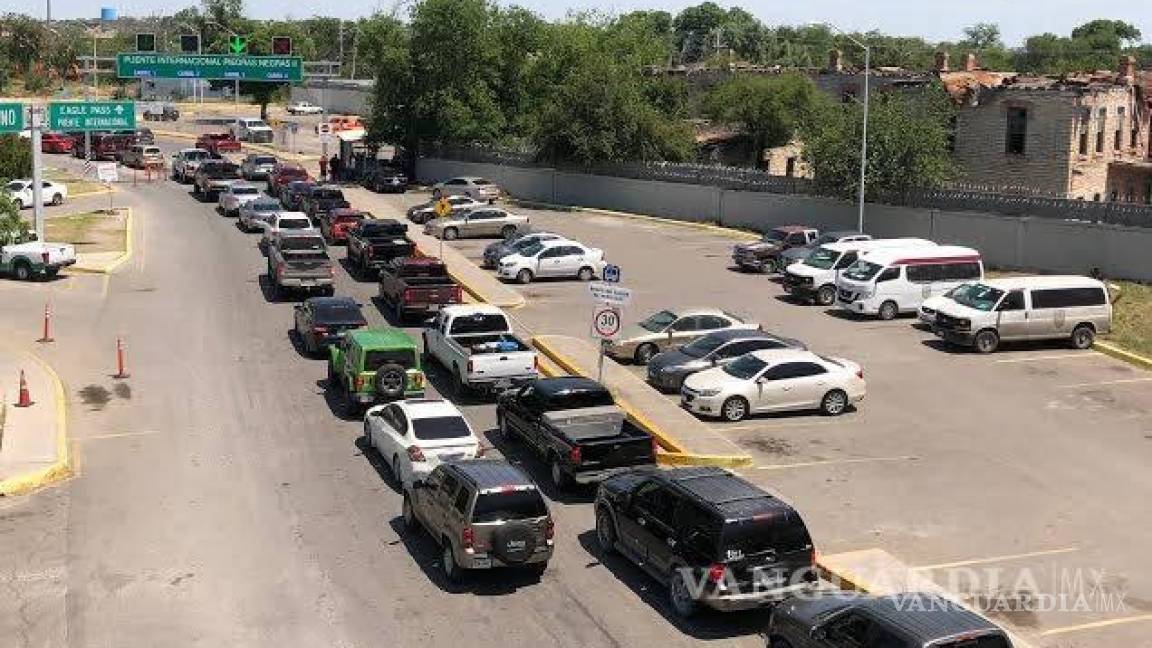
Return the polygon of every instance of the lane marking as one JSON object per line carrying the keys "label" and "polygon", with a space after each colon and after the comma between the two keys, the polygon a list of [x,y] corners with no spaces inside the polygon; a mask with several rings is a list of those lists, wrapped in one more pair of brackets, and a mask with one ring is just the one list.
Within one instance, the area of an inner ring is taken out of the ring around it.
{"label": "lane marking", "polygon": [[1102,381],[1061,385],[1058,387],[1064,389],[1071,389],[1088,387],[1114,385],[1148,382],[1152,382],[1152,376],[1146,377]]}
{"label": "lane marking", "polygon": [[1133,616],[1087,623],[1075,625],[1053,628],[1040,632],[1038,635],[1043,637],[1070,633],[1112,626],[1147,621],[1152,621],[1152,614],[1145,614],[1143,615]]}
{"label": "lane marking", "polygon": [[996,363],[1013,363],[1038,362],[1051,360],[1072,359],[1077,359],[1098,358],[1100,354],[1084,353],[1072,353],[1065,354],[1042,356],[1032,356],[1020,358],[1012,358],[995,360]]}
{"label": "lane marking", "polygon": [[145,431],[103,434],[77,438],[77,441],[84,441],[101,440],[134,437],[148,436],[160,434],[160,431],[155,430],[153,431]]}
{"label": "lane marking", "polygon": [[1079,551],[1080,547],[1068,547],[1058,549],[1044,550],[1015,554],[1009,554],[969,560],[910,567],[914,571],[928,571],[980,564],[1009,561],[1026,558],[1070,553]]}
{"label": "lane marking", "polygon": [[839,465],[865,463],[898,462],[901,461],[915,461],[919,460],[919,456],[899,456],[895,457],[883,457],[828,460],[807,462],[801,462],[789,464],[780,464],[755,466],[751,469],[758,470],[783,470],[787,469],[833,465]]}

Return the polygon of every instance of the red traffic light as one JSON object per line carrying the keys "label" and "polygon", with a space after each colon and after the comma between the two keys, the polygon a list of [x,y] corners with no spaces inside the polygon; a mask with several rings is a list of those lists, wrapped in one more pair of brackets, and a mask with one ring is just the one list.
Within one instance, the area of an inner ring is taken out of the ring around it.
{"label": "red traffic light", "polygon": [[275,55],[292,55],[292,39],[289,37],[274,37],[272,40],[272,53]]}

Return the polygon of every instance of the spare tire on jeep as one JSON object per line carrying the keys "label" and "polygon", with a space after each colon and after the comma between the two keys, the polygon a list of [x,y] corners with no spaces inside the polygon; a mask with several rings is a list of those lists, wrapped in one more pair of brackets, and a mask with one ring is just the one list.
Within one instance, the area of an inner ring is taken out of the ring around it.
{"label": "spare tire on jeep", "polygon": [[382,397],[391,400],[399,399],[403,397],[407,380],[405,368],[397,364],[386,364],[377,369],[374,381],[375,391]]}
{"label": "spare tire on jeep", "polygon": [[494,531],[492,550],[501,561],[508,565],[519,565],[524,563],[535,553],[536,543],[536,534],[532,525],[524,522],[510,522],[499,527]]}

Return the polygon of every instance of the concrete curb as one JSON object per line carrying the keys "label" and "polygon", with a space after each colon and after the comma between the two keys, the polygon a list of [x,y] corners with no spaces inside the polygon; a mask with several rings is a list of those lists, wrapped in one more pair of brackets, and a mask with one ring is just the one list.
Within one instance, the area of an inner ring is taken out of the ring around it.
{"label": "concrete curb", "polygon": [[1110,343],[1102,341],[1096,341],[1093,346],[1094,349],[1101,353],[1111,356],[1115,358],[1141,367],[1145,369],[1152,370],[1152,358],[1137,354]]}
{"label": "concrete curb", "polygon": [[758,239],[759,235],[752,233],[707,223],[677,220],[660,217],[611,210],[570,205],[562,205],[509,198],[510,203],[531,208],[539,208],[570,212],[582,212],[629,219],[650,221],[668,225],[704,230],[737,239],[752,240]]}
{"label": "concrete curb", "polygon": [[20,495],[64,479],[72,475],[72,460],[67,430],[67,418],[64,386],[58,375],[48,363],[35,354],[24,351],[20,351],[44,369],[53,384],[53,395],[56,409],[57,445],[57,460],[52,465],[0,481],[0,497]]}
{"label": "concrete curb", "polygon": [[[634,422],[653,436],[663,451],[656,457],[661,465],[676,465],[713,466],[735,468],[751,466],[753,462],[751,456],[731,455],[705,455],[688,452],[681,442],[649,420],[626,401],[617,399],[617,403]],[[550,360],[571,375],[582,375],[573,362],[561,353],[550,347],[547,342],[535,336],[532,340],[533,346]]]}
{"label": "concrete curb", "polygon": [[99,267],[82,267],[78,258],[77,264],[71,267],[69,271],[87,274],[110,274],[130,259],[134,255],[133,210],[129,207],[122,207],[126,212],[125,241],[125,251],[115,259]]}

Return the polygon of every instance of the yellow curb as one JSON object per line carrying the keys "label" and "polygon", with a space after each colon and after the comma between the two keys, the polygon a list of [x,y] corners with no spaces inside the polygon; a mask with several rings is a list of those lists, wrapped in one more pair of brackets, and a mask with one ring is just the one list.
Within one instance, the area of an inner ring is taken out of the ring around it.
{"label": "yellow curb", "polygon": [[1110,343],[1097,340],[1094,345],[1093,348],[1099,352],[1142,367],[1146,369],[1152,370],[1152,358],[1140,355],[1129,351]]}
{"label": "yellow curb", "polygon": [[621,218],[650,221],[670,225],[710,231],[733,238],[753,240],[761,237],[757,234],[713,224],[678,220],[667,218],[611,210],[570,205],[559,205],[542,202],[512,199],[512,201],[524,206],[532,206],[565,211],[579,211]]}
{"label": "yellow curb", "polygon": [[75,272],[87,274],[110,274],[130,259],[134,254],[133,213],[131,207],[121,207],[116,209],[122,209],[126,211],[125,242],[125,251],[115,259],[100,267],[88,268],[75,265],[70,268],[70,272]]}
{"label": "yellow curb", "polygon": [[57,438],[57,460],[50,466],[0,481],[0,496],[9,496],[23,494],[63,479],[72,475],[72,461],[67,432],[67,418],[64,386],[58,375],[50,365],[36,355],[25,351],[20,351],[42,367],[52,380],[56,408]]}

